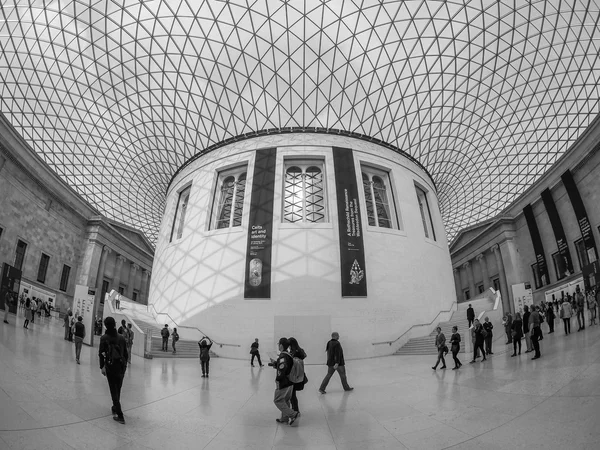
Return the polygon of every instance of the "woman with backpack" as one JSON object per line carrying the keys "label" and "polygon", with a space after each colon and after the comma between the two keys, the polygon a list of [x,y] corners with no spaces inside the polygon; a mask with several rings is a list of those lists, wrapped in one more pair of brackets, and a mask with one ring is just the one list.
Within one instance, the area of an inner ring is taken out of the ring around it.
{"label": "woman with backpack", "polygon": [[[198,343],[200,350],[200,360],[202,372],[202,377],[209,377],[210,349],[213,343],[209,337],[205,336]],[[209,343],[205,340],[208,339]]]}
{"label": "woman with backpack", "polygon": [[179,336],[176,328],[173,329],[172,338],[172,344],[173,354],[177,353],[176,352],[176,344],[179,339]]}
{"label": "woman with backpack", "polygon": [[[307,357],[306,353],[299,345],[298,341],[295,338],[291,337],[288,339],[289,343],[289,352],[293,359],[297,358],[303,361]],[[293,390],[291,400],[290,400],[292,409],[300,415],[298,401],[296,392],[304,389],[304,385],[309,381],[304,373],[304,379],[301,381],[293,384]]]}

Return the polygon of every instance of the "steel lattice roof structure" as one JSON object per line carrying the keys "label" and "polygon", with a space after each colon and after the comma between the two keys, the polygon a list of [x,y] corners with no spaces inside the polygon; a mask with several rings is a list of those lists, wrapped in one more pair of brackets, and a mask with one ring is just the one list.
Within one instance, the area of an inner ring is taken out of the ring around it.
{"label": "steel lattice roof structure", "polygon": [[545,172],[572,144],[600,111],[600,1],[430,0],[385,1],[373,0],[208,0],[34,0],[24,1],[4,0],[0,5],[0,110],[53,170],[106,216],[139,228],[155,241],[165,202],[165,190],[173,174],[188,158],[227,139],[267,129],[290,127],[316,127],[362,134],[398,147],[425,166],[435,181],[448,235],[451,239],[459,229],[497,214]]}

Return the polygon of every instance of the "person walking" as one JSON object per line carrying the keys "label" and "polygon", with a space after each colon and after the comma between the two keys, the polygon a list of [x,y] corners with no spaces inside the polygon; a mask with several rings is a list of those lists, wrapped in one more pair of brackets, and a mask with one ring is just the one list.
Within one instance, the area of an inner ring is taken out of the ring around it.
{"label": "person walking", "polygon": [[484,338],[485,345],[485,349],[489,356],[493,354],[492,349],[492,340],[493,334],[492,330],[494,325],[490,322],[489,317],[485,316],[483,327],[486,333],[485,340]]}
{"label": "person walking", "polygon": [[577,307],[577,319],[579,327],[577,331],[585,330],[585,298],[578,285],[576,288],[576,292],[574,295],[574,301]]}
{"label": "person walking", "polygon": [[99,353],[99,361],[101,372],[107,379],[111,395],[113,419],[121,424],[125,424],[125,421],[120,401],[123,378],[126,372],[128,356],[125,338],[117,333],[116,324],[114,317],[109,316],[103,321],[107,332],[100,338]]}
{"label": "person walking", "polygon": [[508,345],[512,343],[512,316],[510,312],[509,312],[503,317],[503,321],[502,323],[504,327],[507,338],[507,343],[506,341],[505,345]]}
{"label": "person walking", "polygon": [[173,354],[176,354],[176,343],[178,342],[179,338],[178,331],[177,333],[177,328],[174,328],[173,331],[171,338],[172,336],[172,344]]}
{"label": "person walking", "polygon": [[339,332],[333,332],[331,336],[333,338],[326,344],[327,362],[328,371],[320,386],[319,391],[322,394],[326,394],[325,390],[333,374],[337,371],[340,377],[344,391],[351,391],[355,388],[349,386],[347,379],[345,368],[345,364],[342,345],[339,342]]}
{"label": "person walking", "polygon": [[76,363],[80,365],[80,358],[83,341],[85,337],[86,333],[85,326],[83,323],[83,317],[79,316],[74,326],[74,333],[75,349]]}
{"label": "person walking", "polygon": [[474,309],[473,309],[471,304],[469,304],[469,305],[466,312],[467,314],[468,326],[470,329],[472,325],[473,325],[475,317]]}
{"label": "person walking", "polygon": [[554,332],[554,325],[556,317],[555,314],[552,304],[550,304],[550,305],[546,310],[546,319],[549,327],[549,331],[548,334],[550,334]]}
{"label": "person walking", "polygon": [[255,341],[251,344],[250,354],[252,355],[251,358],[251,366],[254,367],[254,361],[255,357],[257,358],[259,366],[262,367],[263,365],[261,361],[261,359],[259,349],[259,339],[255,337]]}
{"label": "person walking", "polygon": [[[293,359],[297,358],[303,361],[307,355],[305,351],[300,347],[298,342],[293,336],[288,339],[289,343],[289,351],[290,355]],[[304,385],[306,384],[308,380],[305,374],[304,378],[301,382],[293,383],[293,390],[292,395],[290,400],[292,409],[300,415],[299,406],[297,396],[297,391],[300,391],[304,389]]]}
{"label": "person walking", "polygon": [[474,347],[473,360],[469,363],[475,363],[477,356],[477,351],[481,349],[482,361],[480,362],[486,361],[486,353],[484,349],[484,335],[485,331],[482,325],[476,318],[473,325],[473,329],[475,336],[475,343]]}
{"label": "person walking", "polygon": [[559,313],[559,317],[562,318],[565,332],[565,335],[569,335],[571,332],[571,324],[572,308],[571,304],[568,300],[568,298],[565,298],[561,305]]}
{"label": "person walking", "polygon": [[521,355],[521,340],[523,336],[522,324],[522,320],[521,316],[519,312],[517,312],[511,326],[512,326],[512,331],[511,329],[513,341],[513,353],[511,356],[513,357],[517,355],[517,345],[518,347],[518,354]]}
{"label": "person walking", "polygon": [[446,339],[444,334],[442,332],[441,327],[438,326],[436,329],[437,333],[435,340],[435,345],[437,349],[438,354],[437,355],[437,359],[436,364],[431,369],[436,370],[439,363],[442,362],[442,366],[441,369],[446,369],[446,365],[444,357],[444,353],[447,353]]}
{"label": "person walking", "polygon": [[272,360],[273,367],[276,369],[276,387],[274,395],[274,404],[281,412],[281,417],[276,419],[276,423],[287,423],[291,426],[295,423],[300,413],[295,411],[291,407],[291,398],[293,394],[293,383],[288,379],[293,366],[293,357],[288,353],[289,343],[288,338],[282,337],[278,342],[279,356],[276,361]]}
{"label": "person walking", "polygon": [[452,330],[452,334],[450,339],[451,345],[452,356],[455,364],[455,367],[451,370],[456,370],[460,368],[462,364],[456,355],[459,353],[460,349],[461,336],[458,332],[458,326],[453,326]]}
{"label": "person walking", "polygon": [[161,330],[162,344],[162,351],[166,352],[167,350],[168,352],[168,340],[170,335],[167,324],[165,324],[163,329]]}
{"label": "person walking", "polygon": [[523,323],[523,331],[527,349],[525,352],[526,354],[534,350],[531,343],[530,337],[529,318],[531,313],[528,305],[523,306],[524,312],[522,317]]}
{"label": "person walking", "polygon": [[[211,339],[207,336],[203,336],[201,340],[200,340],[198,344],[200,349],[200,358],[202,374],[202,377],[209,377],[210,350],[213,343]],[[207,341],[208,338],[209,344]]]}
{"label": "person walking", "polygon": [[541,319],[538,305],[532,307],[533,310],[530,316],[529,321],[530,328],[531,332],[531,341],[535,352],[532,360],[538,359],[541,357],[539,340],[540,342],[541,332],[540,326],[541,324]]}
{"label": "person walking", "polygon": [[128,359],[128,363],[131,364],[131,357],[132,353],[131,351],[134,339],[134,332],[131,323],[128,323],[128,339],[127,343]]}

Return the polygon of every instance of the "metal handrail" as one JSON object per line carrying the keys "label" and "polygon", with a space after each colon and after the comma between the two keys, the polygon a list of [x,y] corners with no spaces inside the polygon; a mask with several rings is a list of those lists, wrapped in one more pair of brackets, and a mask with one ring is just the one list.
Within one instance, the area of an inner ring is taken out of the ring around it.
{"label": "metal handrail", "polygon": [[458,301],[454,301],[450,309],[449,310],[441,311],[438,314],[430,323],[425,323],[413,325],[412,327],[407,330],[401,335],[396,339],[392,341],[388,341],[378,342],[372,343],[372,345],[376,345],[387,344],[391,345],[399,340],[405,335],[410,332],[413,328],[423,326],[427,326],[433,324],[438,318],[442,313],[447,313],[455,310],[454,308]]}
{"label": "metal handrail", "polygon": [[[187,326],[179,325],[168,313],[158,312],[152,303],[151,305],[150,303],[149,307],[151,306],[154,310],[157,316],[158,315],[164,315],[168,317],[171,322],[175,324],[177,328],[195,329],[196,330],[202,335],[206,337],[208,337],[206,334],[201,331],[198,327],[192,326]],[[237,347],[241,347],[241,345],[237,344],[220,343],[211,339],[213,343],[217,344],[218,346],[222,348],[224,346]]]}

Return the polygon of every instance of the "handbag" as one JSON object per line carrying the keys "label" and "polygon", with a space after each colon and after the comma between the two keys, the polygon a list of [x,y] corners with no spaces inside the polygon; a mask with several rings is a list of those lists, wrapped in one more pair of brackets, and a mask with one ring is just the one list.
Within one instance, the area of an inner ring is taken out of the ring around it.
{"label": "handbag", "polygon": [[514,339],[516,337],[517,333],[515,330],[511,330],[511,335]]}

